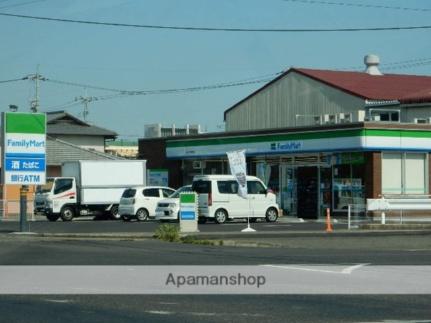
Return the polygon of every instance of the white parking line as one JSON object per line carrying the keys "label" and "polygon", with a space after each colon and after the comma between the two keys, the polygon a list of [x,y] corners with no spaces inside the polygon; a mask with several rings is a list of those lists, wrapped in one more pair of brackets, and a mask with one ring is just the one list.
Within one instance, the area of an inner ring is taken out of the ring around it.
{"label": "white parking line", "polygon": [[[307,267],[287,265],[262,265],[265,266],[275,268],[290,270],[297,270],[314,272],[318,272],[335,274],[339,274],[350,275],[353,271],[358,269],[364,266],[369,265],[369,263],[366,263],[362,264],[358,264],[344,268],[340,271],[341,270],[332,270],[328,269],[316,268],[317,266],[315,265],[312,267]],[[318,265],[318,268],[319,267],[323,267],[323,265]],[[338,265],[331,265],[334,266],[340,266]]]}
{"label": "white parking line", "polygon": [[59,303],[69,303],[73,302],[72,300],[64,299],[45,299],[46,302]]}
{"label": "white parking line", "polygon": [[174,312],[167,311],[155,310],[147,310],[149,311],[145,311],[150,314],[165,315],[172,315],[176,313]]}

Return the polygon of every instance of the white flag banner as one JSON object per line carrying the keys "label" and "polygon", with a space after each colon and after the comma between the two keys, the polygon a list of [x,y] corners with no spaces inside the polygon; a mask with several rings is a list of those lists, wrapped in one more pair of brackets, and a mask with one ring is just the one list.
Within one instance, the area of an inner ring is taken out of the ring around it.
{"label": "white flag banner", "polygon": [[238,195],[243,198],[247,199],[247,190],[246,171],[246,167],[245,150],[239,150],[237,151],[227,152],[230,168],[231,174],[234,175],[238,183]]}

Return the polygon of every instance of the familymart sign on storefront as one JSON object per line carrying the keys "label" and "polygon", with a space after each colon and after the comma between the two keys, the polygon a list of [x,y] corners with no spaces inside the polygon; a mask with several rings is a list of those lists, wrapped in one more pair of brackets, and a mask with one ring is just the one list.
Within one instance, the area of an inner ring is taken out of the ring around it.
{"label": "familymart sign on storefront", "polygon": [[212,138],[167,141],[167,158],[189,158],[219,156],[224,156],[227,151],[246,149],[249,156],[258,155],[322,152],[381,150],[382,151],[392,150],[399,151],[431,151],[431,131],[425,130],[390,129],[343,129],[330,131],[312,131],[301,133],[275,134]]}
{"label": "familymart sign on storefront", "polygon": [[25,113],[7,112],[3,114],[3,136],[4,140],[2,149],[3,161],[2,165],[3,181],[4,184],[26,185],[34,185],[45,184],[46,174],[46,115],[41,113]]}

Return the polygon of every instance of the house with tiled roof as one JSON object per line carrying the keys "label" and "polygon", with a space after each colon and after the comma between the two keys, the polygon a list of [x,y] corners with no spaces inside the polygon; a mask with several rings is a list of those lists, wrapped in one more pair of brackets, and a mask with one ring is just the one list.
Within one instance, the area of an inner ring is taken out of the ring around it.
{"label": "house with tiled roof", "polygon": [[55,138],[78,146],[82,148],[104,153],[107,140],[113,140],[117,137],[117,133],[113,131],[93,125],[79,119],[64,111],[56,111],[52,112],[47,112],[47,133],[51,138]]}
{"label": "house with tiled roof", "polygon": [[[383,195],[429,197],[431,184],[431,76],[396,74],[383,74],[378,70],[379,58],[374,55],[367,55],[364,61],[366,65],[364,72],[294,68],[290,69],[227,109],[224,114],[226,132],[212,133],[188,137],[168,138],[163,144],[166,160],[178,168],[169,171],[181,176],[184,184],[189,184],[195,174],[227,174],[229,170],[226,151],[245,150],[248,174],[259,176],[277,195],[278,204],[285,215],[306,218],[317,218],[325,216],[327,210],[336,215],[346,216],[349,208],[356,214],[363,214],[367,198],[377,198]],[[140,150],[140,156],[151,161],[151,154],[145,154],[144,141]]]}

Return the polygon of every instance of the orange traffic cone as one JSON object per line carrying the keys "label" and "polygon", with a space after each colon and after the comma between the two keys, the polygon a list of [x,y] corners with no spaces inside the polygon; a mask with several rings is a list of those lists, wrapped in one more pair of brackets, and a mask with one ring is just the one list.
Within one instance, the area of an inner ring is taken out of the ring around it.
{"label": "orange traffic cone", "polygon": [[333,232],[333,230],[330,217],[330,210],[328,207],[326,210],[326,232]]}

